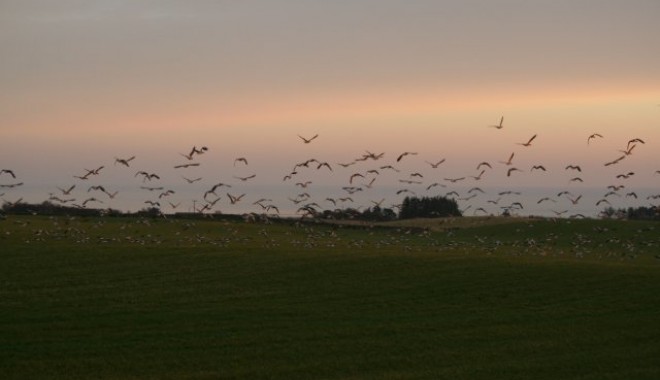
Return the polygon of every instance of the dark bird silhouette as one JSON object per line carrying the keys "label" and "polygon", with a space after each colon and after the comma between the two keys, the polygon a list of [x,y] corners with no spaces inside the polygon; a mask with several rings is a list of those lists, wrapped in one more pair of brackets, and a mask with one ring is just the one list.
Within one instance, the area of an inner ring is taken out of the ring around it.
{"label": "dark bird silhouette", "polygon": [[583,180],[579,177],[575,177],[569,180],[571,181],[568,182],[583,182]]}
{"label": "dark bird silhouette", "polygon": [[256,174],[252,174],[252,175],[245,177],[234,176],[234,178],[238,179],[244,182],[248,180],[256,177]]}
{"label": "dark bird silhouette", "polygon": [[365,176],[360,173],[355,173],[350,176],[349,183],[352,184],[355,177],[359,177],[364,178],[364,177]]}
{"label": "dark bird silhouette", "polygon": [[154,179],[161,179],[159,178],[161,177],[154,173],[148,173],[145,171],[138,171],[135,175],[136,178],[138,175],[142,175],[143,177],[143,182],[148,180],[149,181],[153,180]]}
{"label": "dark bird silhouette", "polygon": [[333,170],[329,163],[325,162],[321,162],[323,163],[319,163],[317,167],[317,170],[321,169],[323,167],[327,167],[330,171],[334,171]]}
{"label": "dark bird silhouette", "polygon": [[245,193],[242,194],[237,196],[232,195],[232,194],[227,193],[225,194],[229,197],[231,204],[235,204],[241,200],[245,195]]}
{"label": "dark bird silhouette", "polygon": [[633,172],[629,172],[625,174],[620,174],[616,176],[616,178],[621,179],[627,179],[636,174]]}
{"label": "dark bird silhouette", "polygon": [[237,162],[242,162],[246,165],[248,165],[248,162],[246,158],[244,157],[240,157],[235,159],[233,164],[235,167]]}
{"label": "dark bird silhouette", "polygon": [[498,129],[502,129],[503,127],[503,121],[504,117],[502,116],[498,125],[492,125],[488,126],[491,127]]}
{"label": "dark bird silhouette", "polygon": [[629,148],[631,144],[638,143],[645,144],[645,143],[642,139],[638,138],[634,138],[634,139],[629,140],[627,144],[627,149]]}
{"label": "dark bird silhouette", "polygon": [[492,169],[492,166],[487,162],[481,162],[481,164],[480,162],[476,168],[476,170],[479,170],[482,166],[486,166],[491,169]]}
{"label": "dark bird silhouette", "polygon": [[513,168],[508,169],[507,173],[507,177],[510,177],[512,172],[517,171],[523,171],[517,168],[513,167]]}
{"label": "dark bird silhouette", "polygon": [[446,161],[446,159],[444,158],[434,163],[433,162],[425,161],[428,164],[434,169],[439,167],[439,165],[440,165]]}
{"label": "dark bird silhouette", "polygon": [[536,165],[532,166],[532,167],[530,171],[539,170],[541,170],[545,172],[546,170],[546,168],[542,165]]}
{"label": "dark bird silhouette", "polygon": [[416,152],[403,152],[403,153],[399,155],[396,161],[399,162],[406,156],[409,155],[415,155],[419,154]]}
{"label": "dark bird silhouette", "polygon": [[477,181],[481,180],[482,177],[485,172],[485,170],[483,170],[476,176],[469,176],[472,178]]}
{"label": "dark bird silhouette", "polygon": [[310,143],[314,140],[320,135],[317,134],[310,138],[306,138],[302,136],[298,135],[299,138],[303,140],[305,144],[309,144]]}
{"label": "dark bird silhouette", "polygon": [[195,183],[196,182],[202,180],[202,177],[200,177],[192,179],[188,178],[184,176],[181,177],[189,184]]}
{"label": "dark bird silhouette", "polygon": [[7,169],[1,169],[0,171],[0,175],[4,174],[2,173],[6,173],[8,174],[13,178],[14,178],[15,180],[16,176],[13,170]]}
{"label": "dark bird silhouette", "polygon": [[538,136],[535,134],[525,143],[516,143],[519,145],[527,147],[531,146],[532,141]]}
{"label": "dark bird silhouette", "polygon": [[612,161],[605,163],[604,166],[610,166],[618,163],[626,157],[626,155],[624,155]]}
{"label": "dark bird silhouette", "polygon": [[77,186],[75,184],[66,189],[66,190],[59,187],[56,188],[61,191],[63,195],[70,195],[71,191]]}
{"label": "dark bird silhouette", "polygon": [[512,153],[507,161],[499,161],[499,162],[504,164],[507,165],[507,166],[512,164],[512,161],[514,157],[515,153]]}
{"label": "dark bird silhouette", "polygon": [[114,164],[116,165],[118,163],[123,165],[127,167],[131,167],[129,163],[136,158],[135,156],[131,156],[131,157],[124,159],[115,157],[115,159]]}
{"label": "dark bird silhouette", "polygon": [[589,145],[591,140],[597,138],[603,138],[603,136],[598,133],[594,133],[589,136],[587,140],[588,145]]}
{"label": "dark bird silhouette", "polygon": [[195,167],[200,166],[200,163],[190,163],[186,164],[182,164],[174,166],[175,169],[182,168]]}
{"label": "dark bird silhouette", "polygon": [[583,171],[579,165],[569,165],[565,167],[565,170],[570,170],[568,169],[577,170],[579,172]]}
{"label": "dark bird silhouette", "polygon": [[631,155],[632,154],[632,150],[638,145],[634,144],[633,145],[629,145],[626,149],[627,150],[619,150],[619,152],[624,153],[625,156]]}

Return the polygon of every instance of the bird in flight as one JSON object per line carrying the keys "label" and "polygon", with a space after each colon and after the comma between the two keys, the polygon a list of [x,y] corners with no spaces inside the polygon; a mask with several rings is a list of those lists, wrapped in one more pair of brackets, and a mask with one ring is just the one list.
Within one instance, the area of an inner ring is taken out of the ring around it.
{"label": "bird in flight", "polygon": [[626,155],[622,156],[620,156],[620,157],[612,161],[605,163],[604,166],[610,166],[618,163],[626,157]]}
{"label": "bird in flight", "polygon": [[183,164],[174,166],[175,169],[179,168],[183,168],[194,167],[200,166],[200,163],[189,163],[187,164]]}
{"label": "bird in flight", "polygon": [[[632,154],[632,150],[637,146],[636,144],[630,145],[630,142],[626,150],[619,150],[619,152],[624,153],[625,156],[631,155]],[[632,139],[631,141],[633,141]]]}
{"label": "bird in flight", "polygon": [[521,145],[527,147],[531,146],[532,141],[537,137],[537,134],[535,134],[525,143],[518,143],[516,144]]}
{"label": "bird in flight", "polygon": [[519,169],[514,167],[509,169],[508,169],[507,173],[507,177],[510,177],[512,172],[517,171],[522,171]]}
{"label": "bird in flight", "polygon": [[476,170],[479,170],[482,166],[486,166],[491,169],[492,169],[492,167],[489,163],[484,161],[485,162],[481,162],[476,168]]}
{"label": "bird in flight", "polygon": [[62,193],[64,195],[70,195],[71,191],[77,186],[75,184],[66,189],[66,190],[59,187],[57,187]]}
{"label": "bird in flight", "polygon": [[130,160],[131,162],[134,158],[135,160],[135,156],[132,156],[129,158],[124,159],[115,157],[115,161],[114,163],[115,165],[118,163],[123,165],[127,167],[130,167]]}
{"label": "bird in flight", "polygon": [[537,170],[541,170],[545,172],[546,170],[546,168],[542,165],[536,165],[532,166],[532,167],[530,171]]}
{"label": "bird in flight", "polygon": [[305,144],[309,144],[310,143],[314,140],[320,135],[317,134],[310,138],[306,138],[300,135],[298,135],[299,138],[303,140]]}
{"label": "bird in flight", "polygon": [[438,168],[439,165],[445,162],[446,159],[444,158],[434,163],[428,161],[424,161],[427,163],[434,169]]}
{"label": "bird in flight", "polygon": [[188,178],[184,176],[181,177],[188,183],[191,184],[196,182],[202,180],[202,177],[200,177],[192,179]]}
{"label": "bird in flight", "polygon": [[406,156],[409,155],[416,155],[419,153],[415,152],[405,152],[401,154],[400,154],[397,159],[396,161],[399,162]]}
{"label": "bird in flight", "polygon": [[234,176],[234,178],[238,179],[244,182],[248,180],[256,177],[256,174],[252,174],[252,175],[245,177]]}
{"label": "bird in flight", "polygon": [[4,173],[6,173],[10,175],[11,177],[15,179],[16,178],[15,174],[12,170],[8,169],[1,169],[0,171],[0,175]]}
{"label": "bird in flight", "polygon": [[578,165],[569,165],[565,167],[565,170],[570,170],[568,169],[577,170],[579,172],[581,172],[582,171],[580,166]]}
{"label": "bird in flight", "polygon": [[512,164],[512,160],[515,154],[516,153],[512,153],[507,161],[499,161],[499,162],[504,164],[507,165],[507,166]]}
{"label": "bird in flight", "polygon": [[502,116],[498,125],[492,125],[488,126],[491,127],[498,129],[502,129],[503,127],[503,121],[504,117]]}
{"label": "bird in flight", "polygon": [[237,196],[232,195],[228,193],[226,193],[230,200],[231,204],[235,204],[241,200],[245,195],[245,193],[242,194]]}
{"label": "bird in flight", "polygon": [[246,165],[248,165],[248,162],[246,158],[244,157],[239,157],[234,160],[234,165],[235,167],[237,162],[242,162]]}
{"label": "bird in flight", "polygon": [[589,145],[591,140],[597,138],[603,138],[603,136],[602,135],[598,133],[594,133],[589,136],[587,140],[587,144]]}

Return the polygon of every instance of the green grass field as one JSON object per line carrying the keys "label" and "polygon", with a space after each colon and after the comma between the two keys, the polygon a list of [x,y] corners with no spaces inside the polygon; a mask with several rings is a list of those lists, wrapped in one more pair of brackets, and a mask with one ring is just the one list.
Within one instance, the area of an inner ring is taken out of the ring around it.
{"label": "green grass field", "polygon": [[303,379],[659,379],[660,373],[660,227],[657,223],[581,220],[511,220],[507,222],[437,222],[424,231],[424,222],[386,227],[378,225],[366,227],[279,223],[267,225],[242,222],[121,218],[50,218],[39,216],[9,216],[0,223],[0,371],[3,379]]}

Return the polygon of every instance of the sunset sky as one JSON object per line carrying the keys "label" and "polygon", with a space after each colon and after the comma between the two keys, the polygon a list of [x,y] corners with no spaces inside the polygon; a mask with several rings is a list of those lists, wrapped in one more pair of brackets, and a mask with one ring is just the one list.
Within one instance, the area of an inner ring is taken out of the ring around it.
{"label": "sunset sky", "polygon": [[[612,172],[603,171],[601,163],[616,158],[632,137],[645,139],[621,170],[638,170],[637,186],[660,187],[660,152],[660,2],[656,0],[478,0],[376,0],[326,1],[296,0],[186,1],[0,0],[0,133],[0,167],[13,168],[25,182],[67,178],[52,185],[64,186],[85,167],[111,165],[115,157],[137,156],[135,169],[161,170],[181,162],[181,154],[195,145],[210,147],[205,164],[217,178],[233,176],[233,158],[244,156],[251,160],[250,168],[262,184],[280,181],[296,162],[313,157],[333,163],[350,161],[367,151],[388,153],[381,165],[391,163],[403,150],[420,153],[409,161],[410,169],[446,157],[446,175],[472,174],[478,162],[505,160],[515,150],[522,169],[538,163],[557,168],[544,179],[520,177],[521,185],[565,180],[564,166],[572,161],[599,169],[591,178],[598,185],[609,183]],[[586,138],[596,131],[605,137],[587,146]],[[304,145],[297,135],[320,136],[313,143]],[[535,134],[539,135],[530,148],[517,146]],[[491,184],[509,181],[500,169]],[[488,128],[504,115],[504,129]],[[338,176],[332,182],[346,183],[346,175]]]}

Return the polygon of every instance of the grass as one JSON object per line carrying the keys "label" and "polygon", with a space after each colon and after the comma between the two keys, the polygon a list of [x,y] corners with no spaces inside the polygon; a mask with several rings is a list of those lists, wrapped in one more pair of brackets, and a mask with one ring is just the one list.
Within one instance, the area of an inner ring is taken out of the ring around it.
{"label": "grass", "polygon": [[579,220],[554,222],[538,220],[468,226],[447,231],[417,232],[400,227],[393,229],[361,229],[322,225],[250,224],[232,222],[123,219],[53,219],[38,217],[11,217],[0,223],[0,370],[4,378],[201,379],[280,379],[303,378],[326,379],[656,379],[660,377],[660,260],[655,258],[660,244],[653,223]]}

